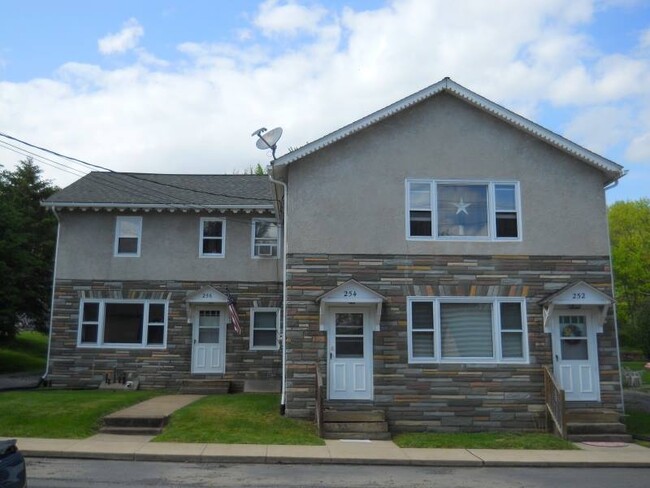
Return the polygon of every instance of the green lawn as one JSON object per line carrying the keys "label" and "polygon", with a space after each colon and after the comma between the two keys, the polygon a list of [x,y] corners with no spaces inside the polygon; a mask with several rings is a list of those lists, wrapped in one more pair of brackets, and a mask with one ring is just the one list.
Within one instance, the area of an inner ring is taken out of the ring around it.
{"label": "green lawn", "polygon": [[410,433],[396,435],[392,440],[400,447],[425,448],[454,448],[477,449],[523,449],[546,450],[569,450],[578,449],[571,443],[549,434],[539,433]]}
{"label": "green lawn", "polygon": [[100,391],[37,390],[33,391],[13,391],[0,393],[0,436],[14,437],[71,438],[84,438],[96,433],[102,417],[112,412],[150,398],[159,393],[148,391]]}
{"label": "green lawn", "polygon": [[626,411],[625,422],[628,434],[637,435],[650,436],[650,413],[632,410],[633,411]]}
{"label": "green lawn", "polygon": [[314,423],[284,417],[279,414],[279,397],[275,394],[237,394],[208,396],[174,413],[163,433],[154,439],[155,441],[260,444],[324,445],[324,441],[317,436]]}
{"label": "green lawn", "polygon": [[13,342],[0,346],[0,374],[5,373],[28,372],[44,372],[46,360],[48,336],[39,332],[26,331],[19,333]]}

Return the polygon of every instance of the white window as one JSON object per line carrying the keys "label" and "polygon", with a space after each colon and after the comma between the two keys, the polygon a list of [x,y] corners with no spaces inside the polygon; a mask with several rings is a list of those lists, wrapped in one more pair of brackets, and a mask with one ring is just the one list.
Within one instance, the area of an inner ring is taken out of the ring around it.
{"label": "white window", "polygon": [[142,217],[116,217],[116,224],[114,250],[114,255],[122,257],[136,257],[140,256],[140,250],[142,222]]}
{"label": "white window", "polygon": [[528,356],[525,299],[501,298],[409,297],[407,301],[408,344],[409,363],[436,363],[440,362],[455,363],[528,363]]}
{"label": "white window", "polygon": [[279,308],[251,308],[251,315],[250,340],[250,350],[274,350],[278,349]]}
{"label": "white window", "polygon": [[407,236],[410,239],[428,240],[432,239],[449,240],[521,240],[521,220],[519,200],[519,186],[517,182],[477,182],[455,181],[406,180]]}
{"label": "white window", "polygon": [[167,302],[163,301],[143,300],[126,300],[122,301],[108,300],[82,300],[80,307],[78,345],[84,347],[154,348],[164,348],[166,344],[167,316]]}
{"label": "white window", "polygon": [[200,230],[199,255],[202,257],[225,257],[225,229],[226,223],[224,219],[214,218],[201,218],[200,223]]}
{"label": "white window", "polygon": [[262,219],[258,219],[252,221],[252,241],[253,257],[278,257],[279,237],[278,227],[276,223],[270,220]]}

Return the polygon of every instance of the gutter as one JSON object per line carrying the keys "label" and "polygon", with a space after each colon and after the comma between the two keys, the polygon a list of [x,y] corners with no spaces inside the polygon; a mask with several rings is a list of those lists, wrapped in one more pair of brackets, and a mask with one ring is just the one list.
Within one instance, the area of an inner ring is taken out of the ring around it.
{"label": "gutter", "polygon": [[51,350],[53,325],[54,319],[54,306],[55,294],[56,278],[58,259],[58,254],[60,235],[60,231],[61,223],[55,207],[50,207],[57,221],[57,235],[55,249],[54,266],[53,270],[51,298],[50,321],[48,335],[48,344],[46,364],[46,368],[39,382],[39,386],[46,383],[47,377],[49,373],[49,369]]}
{"label": "gutter", "polygon": [[[280,414],[284,415],[286,411],[286,330],[287,308],[287,264],[288,246],[287,242],[288,204],[288,187],[286,183],[282,181],[274,179],[272,174],[274,169],[273,163],[271,166],[271,171],[269,171],[269,178],[271,182],[282,186],[284,193],[284,201],[282,217],[283,243],[282,242],[283,256],[283,279],[282,292],[283,296],[282,315],[282,369],[281,392],[281,397]],[[279,209],[279,205],[276,207]]]}

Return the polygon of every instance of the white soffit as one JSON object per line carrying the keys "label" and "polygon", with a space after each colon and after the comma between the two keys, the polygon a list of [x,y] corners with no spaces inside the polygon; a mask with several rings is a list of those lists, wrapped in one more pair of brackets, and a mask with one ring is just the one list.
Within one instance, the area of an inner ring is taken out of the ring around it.
{"label": "white soffit", "polygon": [[501,106],[469,90],[448,78],[444,79],[426,88],[337,130],[276,159],[274,165],[287,165],[366,128],[376,123],[442,92],[447,92],[461,99],[519,129],[579,159],[604,172],[608,175],[608,183],[617,180],[625,174],[623,167]]}

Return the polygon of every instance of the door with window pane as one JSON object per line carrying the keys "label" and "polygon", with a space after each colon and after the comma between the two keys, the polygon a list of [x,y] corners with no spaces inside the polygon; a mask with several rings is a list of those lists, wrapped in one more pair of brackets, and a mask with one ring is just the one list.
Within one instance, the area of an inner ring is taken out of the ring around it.
{"label": "door with window pane", "polygon": [[566,401],[599,401],[599,377],[596,344],[596,337],[594,324],[590,324],[590,314],[567,313],[559,312],[556,317],[553,326],[554,369],[556,378],[565,393]]}
{"label": "door with window pane", "polygon": [[328,395],[330,399],[363,400],[372,399],[372,365],[373,361],[372,352],[372,328],[368,322],[368,313],[359,308],[351,307],[350,308],[332,309],[330,315],[330,326],[328,334]]}
{"label": "door with window pane", "polygon": [[192,373],[196,374],[217,373],[223,373],[225,370],[225,340],[224,311],[217,309],[206,309],[197,309],[194,314],[193,331],[192,364]]}

